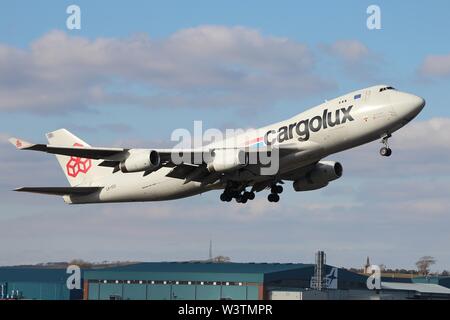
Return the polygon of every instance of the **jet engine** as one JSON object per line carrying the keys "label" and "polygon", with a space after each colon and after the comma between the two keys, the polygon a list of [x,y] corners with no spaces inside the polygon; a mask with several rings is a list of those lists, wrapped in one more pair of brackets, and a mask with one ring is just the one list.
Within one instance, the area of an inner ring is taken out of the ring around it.
{"label": "jet engine", "polygon": [[158,152],[154,150],[141,150],[132,152],[128,158],[119,164],[119,168],[123,173],[136,172],[149,171],[153,171],[159,168],[160,164],[160,156]]}
{"label": "jet engine", "polygon": [[307,191],[319,189],[324,187],[328,185],[328,183],[341,177],[343,172],[343,167],[339,162],[329,161],[321,161],[316,164],[314,169],[307,174],[302,178],[295,181],[293,185],[295,191]]}
{"label": "jet engine", "polygon": [[243,167],[248,164],[248,157],[245,151],[238,149],[215,149],[211,154],[213,160],[208,163],[207,167],[210,172],[224,172],[238,169]]}

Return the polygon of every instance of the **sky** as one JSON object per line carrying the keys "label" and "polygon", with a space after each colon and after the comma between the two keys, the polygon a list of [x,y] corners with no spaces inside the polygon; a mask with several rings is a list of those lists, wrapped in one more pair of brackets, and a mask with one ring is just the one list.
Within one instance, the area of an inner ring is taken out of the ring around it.
{"label": "sky", "polygon": [[[328,264],[346,267],[361,267],[369,255],[371,262],[391,268],[413,268],[420,256],[431,255],[437,259],[433,271],[450,270],[450,232],[450,172],[450,45],[448,41],[450,3],[446,1],[343,1],[338,3],[330,1],[129,1],[120,3],[104,1],[5,1],[0,2],[0,160],[3,169],[0,173],[0,265],[63,261],[79,258],[91,261],[175,261],[207,258],[210,238],[214,245],[214,252],[240,262],[313,262],[315,250],[325,250]],[[202,120],[204,128],[246,128],[262,126],[288,118],[324,101],[354,90],[381,83],[424,97],[428,103],[420,115],[391,138],[392,156],[384,159],[378,155],[379,141],[326,158],[341,161],[345,175],[324,189],[296,194],[288,182],[279,204],[268,203],[263,192],[246,205],[219,202],[219,190],[187,199],[154,203],[66,206],[60,198],[16,193],[10,190],[20,186],[66,186],[67,182],[54,157],[45,154],[17,152],[6,140],[12,136],[43,143],[47,132],[65,127],[94,146],[153,147],[172,146],[171,133],[178,128],[193,129],[194,120]],[[381,9],[381,30],[368,30],[366,8],[374,3]],[[68,30],[66,9],[73,3],[81,8],[81,29]]]}

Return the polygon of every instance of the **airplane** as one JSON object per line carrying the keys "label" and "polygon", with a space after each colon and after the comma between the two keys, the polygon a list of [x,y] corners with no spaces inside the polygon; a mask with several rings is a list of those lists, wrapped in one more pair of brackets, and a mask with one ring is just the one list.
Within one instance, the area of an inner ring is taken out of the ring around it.
{"label": "airplane", "polygon": [[[381,156],[389,157],[392,151],[387,142],[393,133],[403,127],[419,114],[425,105],[425,100],[418,96],[397,90],[389,85],[377,85],[349,93],[323,103],[283,121],[255,130],[253,136],[241,135],[208,144],[200,148],[160,149],[108,148],[91,146],[65,129],[59,129],[46,135],[49,144],[34,144],[18,138],[11,138],[10,142],[20,150],[31,150],[55,154],[69,182],[71,187],[23,187],[13,191],[28,192],[61,196],[66,203],[73,204],[157,201],[178,199],[200,194],[213,190],[223,190],[220,196],[221,201],[244,203],[255,198],[255,193],[266,189],[270,190],[268,197],[269,202],[278,202],[285,182],[292,182],[295,192],[321,189],[342,176],[344,167],[339,162],[322,160],[327,156],[380,139],[383,146],[380,150]],[[264,151],[268,155],[277,154],[278,167],[269,174],[263,172],[269,164],[257,160]],[[250,156],[256,154],[257,161],[249,162]],[[201,153],[200,161],[191,160]]]}

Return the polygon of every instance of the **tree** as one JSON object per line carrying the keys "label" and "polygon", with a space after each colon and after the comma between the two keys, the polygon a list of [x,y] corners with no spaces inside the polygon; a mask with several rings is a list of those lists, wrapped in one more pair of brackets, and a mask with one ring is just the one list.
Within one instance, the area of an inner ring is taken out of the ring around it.
{"label": "tree", "polygon": [[217,263],[227,263],[231,261],[230,257],[224,256],[217,256],[212,259],[212,262]]}
{"label": "tree", "polygon": [[436,260],[433,257],[429,256],[422,256],[416,263],[416,265],[419,272],[419,274],[426,275],[429,273],[430,266],[434,264],[435,264]]}

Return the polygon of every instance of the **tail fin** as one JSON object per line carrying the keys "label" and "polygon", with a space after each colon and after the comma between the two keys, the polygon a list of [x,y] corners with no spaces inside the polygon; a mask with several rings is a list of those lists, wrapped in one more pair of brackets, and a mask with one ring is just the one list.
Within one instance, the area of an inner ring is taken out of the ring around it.
{"label": "tail fin", "polygon": [[[88,186],[95,185],[99,178],[107,176],[111,174],[111,168],[109,168],[98,166],[101,160],[88,159],[66,156],[60,155],[56,155],[56,157],[71,186]],[[84,147],[89,147],[91,146],[65,129],[59,129],[46,135],[50,145]]]}

